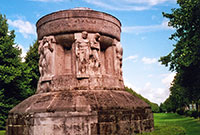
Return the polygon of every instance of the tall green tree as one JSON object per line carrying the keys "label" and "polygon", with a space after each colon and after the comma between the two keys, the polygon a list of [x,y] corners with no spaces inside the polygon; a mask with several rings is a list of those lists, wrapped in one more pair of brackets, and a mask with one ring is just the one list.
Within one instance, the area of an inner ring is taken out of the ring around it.
{"label": "tall green tree", "polygon": [[190,102],[195,101],[193,102],[197,102],[200,98],[200,0],[177,0],[177,4],[179,4],[179,8],[173,9],[172,8],[172,13],[163,13],[163,16],[169,19],[169,25],[176,29],[175,33],[171,35],[170,39],[176,41],[176,44],[174,44],[174,49],[166,56],[160,58],[160,62],[161,61],[163,65],[168,66],[171,71],[173,71],[177,72],[178,76],[179,79],[172,85],[171,90],[171,95],[174,96],[173,93],[177,92],[181,93],[182,97],[180,97],[180,100],[184,98],[185,98]]}
{"label": "tall green tree", "polygon": [[8,112],[11,108],[30,95],[31,91],[30,86],[29,88],[30,77],[29,72],[30,74],[30,69],[26,64],[22,63],[22,60],[20,56],[21,54],[21,49],[16,45],[14,41],[15,37],[14,31],[9,31],[6,17],[1,14],[0,15],[0,129],[5,128],[5,120],[7,117]]}
{"label": "tall green tree", "polygon": [[178,73],[177,73],[173,80],[172,85],[170,88],[170,94],[169,98],[172,103],[172,107],[170,107],[174,110],[179,109],[177,108],[181,108],[188,105],[190,102],[189,103],[188,98],[186,98],[188,94],[187,88],[186,90],[181,84],[182,84],[182,74]]}
{"label": "tall green tree", "polygon": [[38,46],[38,41],[35,41],[32,46],[30,46],[29,50],[26,55],[25,60],[25,62],[30,69],[31,67],[30,75],[31,73],[31,77],[30,80],[31,78],[30,84],[29,84],[33,92],[35,92],[37,88],[37,84],[39,79],[40,74],[39,71],[39,67],[38,63],[39,61]]}

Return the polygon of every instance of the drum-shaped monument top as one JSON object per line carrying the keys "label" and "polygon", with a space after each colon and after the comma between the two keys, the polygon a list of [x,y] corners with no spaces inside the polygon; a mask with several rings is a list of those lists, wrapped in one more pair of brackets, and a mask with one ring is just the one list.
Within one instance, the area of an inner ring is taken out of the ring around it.
{"label": "drum-shaped monument top", "polygon": [[120,40],[121,26],[121,24],[119,20],[113,16],[106,13],[102,12],[95,11],[88,8],[77,8],[69,10],[64,10],[52,13],[45,16],[40,19],[39,20],[36,25],[37,26],[38,40],[42,39],[42,37],[46,36],[59,34],[64,33],[72,33],[85,31],[90,32],[97,32],[101,34],[102,35],[107,35],[113,38]]}

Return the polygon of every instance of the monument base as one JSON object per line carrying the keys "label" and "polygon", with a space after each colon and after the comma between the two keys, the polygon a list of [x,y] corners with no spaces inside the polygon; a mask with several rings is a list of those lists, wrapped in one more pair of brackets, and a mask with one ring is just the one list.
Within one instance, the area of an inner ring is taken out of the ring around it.
{"label": "monument base", "polygon": [[125,91],[107,90],[73,90],[69,91],[65,91],[44,93],[36,94],[30,97],[19,104],[9,112],[7,123],[7,135],[130,135],[136,133],[144,132],[148,132],[153,130],[153,115],[150,106],[140,99],[129,93]]}

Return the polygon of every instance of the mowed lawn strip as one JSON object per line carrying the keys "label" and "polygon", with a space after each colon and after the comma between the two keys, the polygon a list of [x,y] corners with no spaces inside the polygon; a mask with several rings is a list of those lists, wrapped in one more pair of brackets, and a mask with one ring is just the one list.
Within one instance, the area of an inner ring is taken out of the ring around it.
{"label": "mowed lawn strip", "polygon": [[200,135],[200,120],[189,117],[181,116],[177,114],[173,113],[155,113],[154,116],[155,131],[151,133],[145,133],[145,135],[180,135],[184,135],[184,132],[186,132],[186,135]]}
{"label": "mowed lawn strip", "polygon": [[5,135],[5,131],[3,129],[1,132],[0,130],[0,135]]}
{"label": "mowed lawn strip", "polygon": [[172,126],[178,126],[182,127],[186,130],[186,134],[189,135],[200,135],[200,120],[192,118],[193,117],[188,117],[177,115],[179,114],[169,113],[157,113],[159,114],[154,114],[155,122],[155,126],[163,125],[163,124],[167,125],[165,124]]}

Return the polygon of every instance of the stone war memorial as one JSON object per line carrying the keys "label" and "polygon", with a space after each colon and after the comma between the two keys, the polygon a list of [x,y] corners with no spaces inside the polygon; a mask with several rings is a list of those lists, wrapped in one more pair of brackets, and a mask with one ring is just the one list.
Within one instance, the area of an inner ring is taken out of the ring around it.
{"label": "stone war memorial", "polygon": [[13,108],[9,113],[6,129],[8,135],[131,135],[137,133],[152,131],[154,128],[152,111],[149,105],[135,96],[125,91],[122,73],[122,59],[123,49],[120,43],[121,23],[117,18],[106,13],[95,11],[88,8],[75,8],[73,9],[60,11],[49,14],[39,19],[36,25],[39,43],[38,52],[40,56],[39,63],[40,78],[38,82],[37,92],[32,96],[28,98]]}

